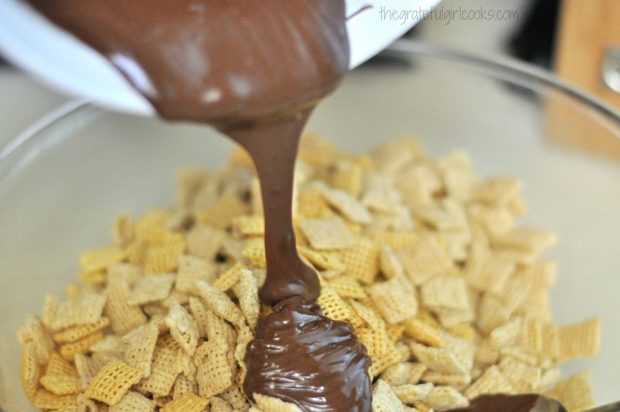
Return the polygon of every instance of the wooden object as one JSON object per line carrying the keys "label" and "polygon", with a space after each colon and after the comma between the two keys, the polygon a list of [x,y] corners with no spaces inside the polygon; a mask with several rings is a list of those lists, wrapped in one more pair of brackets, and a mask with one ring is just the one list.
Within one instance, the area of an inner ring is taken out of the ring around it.
{"label": "wooden object", "polygon": [[[612,47],[620,48],[620,0],[562,0],[558,38],[555,57],[555,71],[559,76],[597,96],[620,110],[620,94],[607,87],[602,78],[603,62],[608,49]],[[613,156],[620,159],[620,137],[604,126],[597,125],[590,117],[570,101],[562,102],[555,101],[547,105],[549,133],[552,140],[598,153]]]}

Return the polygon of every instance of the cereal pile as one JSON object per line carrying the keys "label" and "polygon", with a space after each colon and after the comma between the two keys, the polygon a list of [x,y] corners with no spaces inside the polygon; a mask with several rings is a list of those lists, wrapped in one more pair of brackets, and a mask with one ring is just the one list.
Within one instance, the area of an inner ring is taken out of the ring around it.
{"label": "cereal pile", "polygon": [[[554,325],[549,307],[549,289],[555,279],[556,263],[537,259],[541,251],[556,242],[554,235],[536,228],[515,225],[525,210],[520,181],[510,178],[477,179],[466,154],[460,152],[435,160],[426,157],[414,139],[397,139],[365,156],[343,154],[321,138],[306,136],[302,145],[295,180],[294,216],[300,255],[319,272],[322,286],[319,302],[326,316],[351,323],[372,358],[373,412],[446,410],[466,406],[471,398],[487,393],[543,393],[561,400],[570,411],[582,410],[593,403],[587,372],[560,381],[559,362],[597,354],[601,326],[597,318],[566,326]],[[264,228],[258,182],[247,154],[237,150],[223,170],[213,174],[196,168],[179,172],[177,206],[168,210],[154,209],[135,220],[124,214],[114,223],[114,244],[81,254],[79,285],[68,285],[66,301],[48,295],[40,318],[31,315],[18,334],[23,350],[20,375],[26,394],[38,409],[64,411],[185,411],[297,411],[298,407],[258,395],[251,404],[240,389],[245,375],[244,355],[258,317],[271,309],[260,305],[257,292],[265,278]]]}

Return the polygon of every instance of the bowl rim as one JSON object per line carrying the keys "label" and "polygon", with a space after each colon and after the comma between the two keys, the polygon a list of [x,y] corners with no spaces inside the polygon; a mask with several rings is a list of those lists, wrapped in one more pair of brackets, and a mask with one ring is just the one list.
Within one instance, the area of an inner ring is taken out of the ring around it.
{"label": "bowl rim", "polygon": [[[560,78],[552,72],[539,68],[531,64],[522,62],[510,57],[490,56],[452,48],[434,45],[424,42],[406,39],[401,39],[391,44],[383,53],[388,55],[414,57],[418,56],[462,64],[473,70],[485,70],[495,77],[508,76],[543,85],[567,95],[590,109],[617,124],[620,128],[620,110],[591,93]],[[64,119],[87,108],[94,108],[105,111],[106,108],[98,105],[90,98],[75,98],[52,110],[24,129],[0,148],[0,182],[2,182],[10,170],[4,166],[26,149],[26,146],[37,138],[42,132]]]}

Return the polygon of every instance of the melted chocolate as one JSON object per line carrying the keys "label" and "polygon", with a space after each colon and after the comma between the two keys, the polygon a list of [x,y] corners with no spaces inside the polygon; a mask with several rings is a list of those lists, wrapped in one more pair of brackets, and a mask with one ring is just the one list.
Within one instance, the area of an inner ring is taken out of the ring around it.
{"label": "melted chocolate", "polygon": [[365,348],[354,336],[349,324],[323,317],[318,305],[302,303],[298,297],[277,304],[273,313],[260,319],[257,325],[255,339],[248,345],[246,359],[249,377],[255,371],[261,371],[254,379],[246,379],[244,389],[247,394],[258,392],[277,397],[297,405],[304,411],[345,411],[355,412],[370,411],[370,382],[367,370],[370,365]]}
{"label": "melted chocolate", "polygon": [[473,400],[468,408],[453,410],[450,412],[544,412],[566,412],[566,410],[558,401],[541,395],[530,394],[528,395],[519,395],[515,396],[503,395],[489,395],[481,396]]}
{"label": "melted chocolate", "polygon": [[347,70],[349,52],[345,21],[345,9],[343,0],[263,0],[250,4],[244,0],[27,0],[53,21],[70,31],[104,55],[154,106],[162,117],[177,120],[193,120],[213,125],[246,148],[252,157],[259,173],[265,207],[266,232],[265,237],[268,271],[267,281],[261,292],[261,301],[271,305],[296,294],[312,302],[318,297],[320,289],[316,274],[299,259],[291,219],[293,170],[300,134],[315,103],[335,88]]}
{"label": "melted chocolate", "polygon": [[[363,347],[346,324],[323,317],[316,305],[306,305],[318,298],[320,287],[316,273],[302,262],[297,253],[291,219],[293,171],[299,139],[308,116],[319,100],[335,88],[348,68],[349,55],[344,0],[133,0],[27,0],[45,15],[103,54],[156,109],[161,116],[169,119],[197,121],[213,125],[246,148],[253,159],[261,182],[266,228],[267,279],[260,291],[261,302],[277,305],[275,313],[260,320],[256,340],[252,342],[246,358],[248,373],[244,387],[247,394],[261,393],[296,403],[305,411],[370,411],[371,387],[367,369],[370,362]],[[280,354],[274,348],[287,349]]]}

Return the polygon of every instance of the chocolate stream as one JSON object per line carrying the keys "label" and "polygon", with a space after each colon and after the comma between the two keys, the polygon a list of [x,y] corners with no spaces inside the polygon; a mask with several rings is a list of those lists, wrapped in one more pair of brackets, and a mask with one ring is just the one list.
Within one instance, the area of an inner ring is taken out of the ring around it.
{"label": "chocolate stream", "polygon": [[344,0],[264,0],[253,2],[237,0],[28,0],[43,14],[103,54],[156,109],[166,119],[198,121],[216,127],[247,149],[255,164],[261,185],[266,233],[267,279],[260,291],[261,302],[276,306],[273,314],[260,319],[255,340],[249,345],[246,357],[248,372],[244,386],[247,396],[259,393],[296,403],[303,411],[368,412],[371,408],[371,382],[367,371],[370,361],[362,344],[356,339],[350,326],[322,316],[317,305],[307,305],[318,297],[321,288],[316,273],[302,262],[297,253],[291,213],[294,165],[300,136],[314,105],[335,88],[348,69],[349,54]]}

